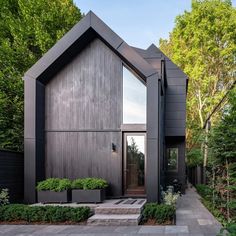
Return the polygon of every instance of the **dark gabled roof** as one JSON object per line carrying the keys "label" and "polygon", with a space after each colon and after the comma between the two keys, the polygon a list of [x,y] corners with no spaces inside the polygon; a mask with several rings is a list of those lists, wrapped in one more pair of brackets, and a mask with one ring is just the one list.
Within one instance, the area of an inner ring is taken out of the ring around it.
{"label": "dark gabled roof", "polygon": [[26,72],[24,78],[30,77],[38,80],[42,82],[46,82],[86,46],[90,42],[97,37],[99,38],[109,47],[117,54],[138,74],[144,79],[156,73],[158,73],[156,69],[151,65],[133,48],[126,43],[114,32],[99,18],[91,11],[79,22],[67,33],[40,59]]}
{"label": "dark gabled roof", "polygon": [[145,50],[138,48],[133,47],[143,58],[144,59],[156,69],[159,71],[161,67],[161,60],[165,59],[166,63],[166,69],[169,70],[174,70],[178,71],[178,75],[180,75],[184,78],[188,79],[188,76],[175,64],[158,48],[153,44],[152,44]]}

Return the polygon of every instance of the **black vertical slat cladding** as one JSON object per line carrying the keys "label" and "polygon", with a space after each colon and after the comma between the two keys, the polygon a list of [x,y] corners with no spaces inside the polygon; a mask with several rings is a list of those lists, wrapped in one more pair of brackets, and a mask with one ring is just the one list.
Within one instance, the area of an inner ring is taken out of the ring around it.
{"label": "black vertical slat cladding", "polygon": [[19,153],[17,152],[0,150],[0,189],[8,188],[10,197],[10,202],[19,202],[19,203],[23,201],[24,183],[24,157],[23,153]]}

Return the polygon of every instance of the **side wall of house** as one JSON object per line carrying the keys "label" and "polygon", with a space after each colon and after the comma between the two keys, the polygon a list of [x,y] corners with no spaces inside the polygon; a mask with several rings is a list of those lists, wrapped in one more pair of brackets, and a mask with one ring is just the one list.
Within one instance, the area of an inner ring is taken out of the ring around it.
{"label": "side wall of house", "polygon": [[[105,178],[110,184],[112,194],[118,196],[122,194],[122,136],[120,129],[122,118],[122,60],[99,39],[95,39],[48,83],[45,88],[45,166],[46,178],[53,177],[64,177],[72,179],[83,177],[98,177]],[[112,152],[112,142],[117,146],[116,152]]]}
{"label": "side wall of house", "polygon": [[[186,93],[187,79],[185,74],[173,63],[167,59],[166,62],[166,71],[167,81],[168,85],[166,90],[165,119],[165,134],[166,138],[165,142],[166,150],[169,148],[178,148],[178,171],[168,171],[166,162],[164,168],[166,169],[165,180],[165,185],[173,185],[173,180],[176,179],[182,184],[182,191],[184,192],[186,181],[186,175],[185,152],[185,140],[186,118]],[[165,153],[165,159],[167,163],[167,153]]]}

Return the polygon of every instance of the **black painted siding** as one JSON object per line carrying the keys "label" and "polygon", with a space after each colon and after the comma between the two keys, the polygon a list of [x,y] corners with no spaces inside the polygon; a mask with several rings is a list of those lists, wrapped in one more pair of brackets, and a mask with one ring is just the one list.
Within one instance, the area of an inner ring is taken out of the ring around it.
{"label": "black painted siding", "polygon": [[165,120],[165,136],[185,136],[186,120],[186,94],[187,78],[185,74],[173,63],[168,59],[166,57],[166,67],[167,83],[168,85],[166,91],[166,97]]}
{"label": "black painted siding", "polygon": [[7,151],[0,150],[0,189],[6,188],[9,189],[10,199],[11,202],[22,202],[23,200],[24,184],[24,158],[23,153],[22,153]]}

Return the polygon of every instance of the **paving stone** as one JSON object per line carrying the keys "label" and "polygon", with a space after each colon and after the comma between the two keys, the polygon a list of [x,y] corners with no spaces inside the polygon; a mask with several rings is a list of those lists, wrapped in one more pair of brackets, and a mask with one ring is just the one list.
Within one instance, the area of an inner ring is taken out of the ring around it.
{"label": "paving stone", "polygon": [[103,214],[105,215],[99,214],[95,214],[87,220],[87,224],[89,225],[98,226],[98,225],[105,226],[134,226],[139,224],[141,217],[141,215],[139,214],[127,215],[129,214],[116,215],[118,214],[113,215],[107,214],[109,215]]}
{"label": "paving stone", "polygon": [[54,234],[58,234],[69,227],[71,226],[59,225],[49,225],[51,226],[46,226],[43,228],[39,230],[35,231],[33,235],[41,235],[39,236],[50,234],[50,233]]}
{"label": "paving stone", "polygon": [[189,233],[188,226],[165,226],[165,233],[176,233],[178,234],[183,233]]}
{"label": "paving stone", "polygon": [[120,227],[115,227],[117,228],[113,231],[116,233],[120,233],[131,234],[138,234],[136,233],[140,230],[140,226],[118,226]]}
{"label": "paving stone", "polygon": [[151,234],[160,233],[165,233],[165,226],[141,226],[140,230],[138,231],[139,235],[141,233]]}
{"label": "paving stone", "polygon": [[197,220],[200,226],[201,225],[212,225],[213,223],[213,221],[208,219],[199,219]]}

